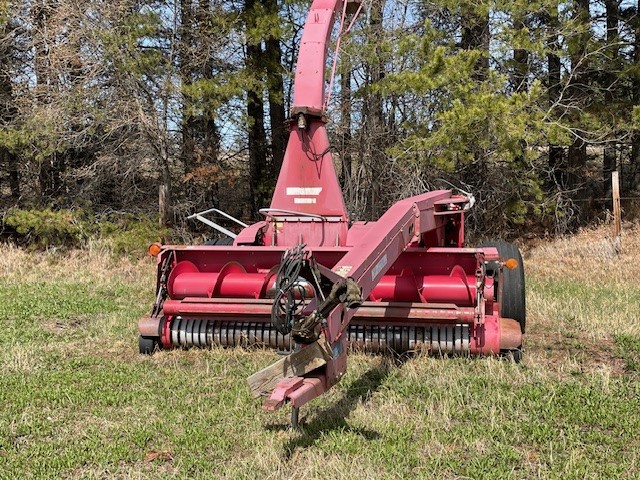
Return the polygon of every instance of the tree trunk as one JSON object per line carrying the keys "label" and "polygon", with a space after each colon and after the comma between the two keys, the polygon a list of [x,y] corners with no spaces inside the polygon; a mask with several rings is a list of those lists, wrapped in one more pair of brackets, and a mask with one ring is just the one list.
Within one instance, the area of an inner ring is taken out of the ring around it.
{"label": "tree trunk", "polygon": [[[198,119],[198,130],[200,134],[199,158],[203,164],[211,166],[217,165],[219,161],[220,141],[219,131],[215,121],[216,113],[211,105],[206,104]],[[210,0],[200,0],[196,19],[197,23],[199,42],[206,47],[199,50],[204,51],[205,59],[198,74],[200,78],[208,82],[214,82],[215,74],[215,56],[207,36],[211,35],[210,18],[212,14]],[[208,206],[219,205],[218,190],[218,178],[207,178],[208,186],[204,199]]]}
{"label": "tree trunk", "polygon": [[280,41],[274,37],[266,41],[267,51],[269,55],[267,75],[269,108],[272,142],[271,147],[273,165],[272,182],[275,186],[275,180],[281,168],[287,142],[287,137],[288,129],[286,125],[286,117],[284,105],[284,84],[281,69],[281,56]]}
{"label": "tree trunk", "polygon": [[[57,84],[57,78],[49,59],[49,51],[48,24],[56,5],[48,3],[44,0],[39,0],[32,8],[31,14],[35,27],[33,35],[34,49],[34,69],[36,84],[36,98],[41,106],[52,103],[53,92]],[[39,185],[39,203],[43,205],[52,201],[62,188],[61,179],[61,173],[64,168],[61,155],[54,153],[39,160],[39,169],[38,173]]]}
{"label": "tree trunk", "polygon": [[[273,166],[271,181],[275,187],[275,181],[278,173],[281,167],[286,147],[288,130],[285,124],[286,120],[286,116],[284,104],[284,89],[282,61],[282,55],[280,39],[271,34],[265,41],[266,50],[265,51],[266,75],[268,94],[270,123],[271,127],[271,150]],[[277,0],[264,0],[265,9],[268,14],[277,18],[278,14],[278,5]]]}
{"label": "tree trunk", "polygon": [[[195,48],[193,34],[194,23],[191,0],[180,0],[180,25],[179,32],[180,40],[178,49],[179,61],[179,66],[181,81],[183,87],[190,85],[193,81],[194,74],[193,69],[193,49]],[[195,132],[197,123],[191,114],[192,101],[189,96],[183,93],[182,105],[181,148],[181,159],[183,163],[185,174],[190,173],[194,167],[195,161],[195,149],[196,145]]]}
{"label": "tree trunk", "polygon": [[[574,109],[578,111],[573,120],[576,132],[580,125],[580,112],[587,100],[587,93],[584,86],[587,80],[586,76],[587,60],[586,56],[589,31],[587,29],[577,35],[576,43],[570,56],[572,77],[568,88],[569,99]],[[575,133],[573,142],[569,147],[567,156],[568,176],[568,188],[575,193],[575,198],[582,199],[585,193],[585,179],[584,174],[587,161],[587,145],[585,139],[579,133]],[[574,18],[579,25],[588,25],[590,20],[589,5],[589,0],[574,0]]]}
{"label": "tree trunk", "polygon": [[[10,126],[14,120],[17,114],[17,109],[14,103],[13,89],[10,76],[4,67],[0,67],[0,128],[4,129]],[[0,167],[5,169],[7,174],[11,197],[14,202],[18,201],[20,197],[20,182],[18,166],[18,159],[15,153],[10,150],[5,146],[0,146]],[[11,44],[3,42],[0,46],[0,64],[4,66],[9,64]],[[10,26],[8,23],[3,30],[3,37],[7,37],[10,32]]]}
{"label": "tree trunk", "polygon": [[43,205],[54,200],[55,196],[60,192],[62,187],[61,174],[64,164],[61,159],[62,155],[54,153],[44,158],[40,163],[39,177],[40,193],[40,203]]}
{"label": "tree trunk", "polygon": [[461,8],[461,23],[462,29],[461,48],[467,50],[480,50],[482,54],[477,63],[474,78],[478,81],[484,81],[489,67],[489,57],[488,53],[489,45],[489,19],[488,14],[484,15],[479,14],[473,10],[473,4],[464,3]]}
{"label": "tree trunk", "polygon": [[[521,48],[514,48],[513,55],[514,56],[512,78],[512,83],[514,91],[518,93],[529,91],[529,84],[528,80],[529,74],[529,54],[528,50]],[[526,150],[527,146],[524,139],[519,139],[519,151],[514,161],[518,168],[524,168]],[[514,19],[514,27],[519,31],[524,31],[527,27],[526,18],[526,14],[523,12]]]}
{"label": "tree trunk", "polygon": [[0,167],[6,171],[11,195],[11,199],[15,202],[19,200],[20,194],[18,163],[17,156],[6,147],[2,146],[0,149]]}
{"label": "tree trunk", "polygon": [[[559,55],[557,53],[560,49],[558,34],[559,25],[558,18],[558,9],[556,4],[555,10],[550,11],[547,20],[547,51],[547,66],[548,70],[547,79],[547,88],[549,100],[549,107],[552,113],[556,113],[559,107],[561,91],[561,63]],[[564,156],[564,149],[560,146],[550,143],[548,146],[548,163],[550,174],[550,188],[554,189],[558,188],[563,190],[566,188],[567,174],[566,160]]]}
{"label": "tree trunk", "polygon": [[[198,203],[197,207],[220,206],[217,192],[218,178],[212,175],[210,170],[204,169],[197,178],[192,178],[188,175],[198,168],[217,164],[220,140],[217,126],[215,122],[215,112],[205,98],[199,98],[195,92],[184,92],[182,102],[182,126],[181,157],[185,174],[191,179],[185,183],[185,195]],[[210,0],[200,0],[195,7],[190,0],[182,0],[180,4],[181,23],[180,28],[179,57],[180,75],[183,88],[188,87],[197,82],[205,82],[213,81],[215,72],[214,57],[208,37],[211,33],[210,20],[212,14]],[[203,184],[208,186],[203,188]]]}
{"label": "tree trunk", "polygon": [[[377,218],[386,205],[383,204],[383,198],[387,192],[384,191],[380,175],[375,172],[384,172],[386,158],[384,152],[388,145],[388,140],[385,134],[385,121],[382,94],[375,92],[369,95],[368,104],[367,133],[369,137],[368,145],[371,163],[371,185],[368,217],[372,219]],[[384,1],[380,0],[372,3],[371,10],[370,24],[372,33],[372,42],[377,45],[381,42],[384,35],[382,22],[384,9]],[[384,60],[381,53],[376,50],[376,54],[372,61],[367,65],[370,85],[374,85],[382,80],[385,74],[384,67]]]}
{"label": "tree trunk", "polygon": [[[269,190],[269,175],[268,154],[266,132],[264,126],[264,104],[261,86],[256,89],[247,90],[247,115],[249,124],[248,139],[249,161],[249,184],[251,208],[251,214],[254,218],[258,218],[258,210],[263,207],[268,206],[270,194]],[[249,72],[254,72],[258,77],[258,85],[263,80],[264,64],[263,53],[260,43],[256,44],[248,42],[246,46],[246,67]],[[246,18],[246,29],[254,29],[256,20],[255,8],[256,0],[245,0],[244,6]]]}
{"label": "tree trunk", "polygon": [[347,54],[341,58],[341,86],[340,109],[341,113],[340,120],[340,134],[341,176],[342,184],[343,188],[349,184],[352,171],[351,138],[351,111],[352,107],[351,102],[351,66]]}
{"label": "tree trunk", "polygon": [[11,197],[14,202],[18,202],[21,196],[20,185],[19,164],[17,155],[13,153],[9,152],[7,159],[8,172],[9,176],[9,182],[11,194]]}
{"label": "tree trunk", "polygon": [[[632,133],[631,144],[631,157],[630,159],[632,171],[636,172],[632,182],[632,189],[639,193],[640,191],[640,160],[640,129],[634,129]],[[636,15],[634,19],[634,52],[633,56],[635,65],[640,65],[640,0],[636,4]],[[632,101],[633,105],[640,105],[640,77],[637,73],[633,76],[632,85]]]}
{"label": "tree trunk", "polygon": [[[602,188],[605,198],[609,198],[611,194],[611,175],[613,171],[617,170],[617,144],[616,140],[617,136],[617,132],[613,131],[611,140],[605,144],[603,156],[602,183]],[[615,64],[617,61],[619,48],[616,44],[618,37],[618,0],[605,0],[606,21],[607,31],[606,39],[610,52],[611,61]],[[611,105],[616,99],[614,89],[616,78],[616,74],[610,70],[605,73],[604,79],[605,83],[604,87],[605,103]],[[607,200],[607,204],[612,208],[613,204]]]}
{"label": "tree trunk", "polygon": [[[528,67],[529,54],[528,50],[521,48],[514,48],[513,53],[513,64],[514,64],[512,76],[512,87],[515,92],[524,92],[528,91],[529,84],[528,86],[529,65]],[[522,16],[519,16],[514,19],[514,27],[519,31],[524,30],[527,26],[525,20]]]}
{"label": "tree trunk", "polygon": [[[475,66],[475,70],[472,74],[471,79],[475,83],[474,88],[480,89],[487,77],[489,66],[489,14],[481,14],[474,10],[475,4],[464,3],[461,7],[461,26],[462,30],[461,49],[479,51],[480,55]],[[469,152],[474,160],[472,169],[466,162],[458,166],[462,171],[462,180],[471,185],[483,185],[488,174],[487,161],[487,152],[485,148],[475,145],[469,145]],[[489,133],[485,130],[474,132],[479,140]],[[478,140],[477,144],[482,143]]]}

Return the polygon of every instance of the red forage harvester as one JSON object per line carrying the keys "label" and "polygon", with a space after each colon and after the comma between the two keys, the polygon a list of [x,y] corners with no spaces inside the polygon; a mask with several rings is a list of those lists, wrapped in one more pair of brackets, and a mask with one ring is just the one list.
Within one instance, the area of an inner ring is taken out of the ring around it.
{"label": "red forage harvester", "polygon": [[293,408],[292,422],[296,423],[298,408],[335,385],[347,370],[347,349],[360,349],[371,352],[426,350],[437,354],[494,355],[509,353],[520,358],[525,324],[524,275],[521,256],[516,247],[500,241],[478,248],[464,247],[464,218],[473,201],[470,195],[455,195],[449,190],[433,191],[399,201],[376,221],[350,221],[336,175],[325,123],[325,73],[328,41],[337,16],[342,27],[347,16],[360,8],[359,0],[314,0],[307,18],[298,56],[287,149],[270,207],[260,210],[265,220],[244,227],[237,235],[207,220],[209,224],[229,235],[233,245],[203,246],[157,245],[157,298],[150,315],[139,320],[140,352],[180,347],[235,346],[263,345],[288,352],[282,359],[247,379],[254,395],[266,397],[264,408],[272,410],[289,403]]}

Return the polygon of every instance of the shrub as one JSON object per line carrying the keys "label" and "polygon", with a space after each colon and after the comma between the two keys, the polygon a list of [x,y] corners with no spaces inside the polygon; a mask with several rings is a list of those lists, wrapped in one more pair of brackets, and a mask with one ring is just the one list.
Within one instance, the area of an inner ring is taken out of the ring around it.
{"label": "shrub", "polygon": [[145,253],[150,243],[157,241],[170,235],[171,231],[167,228],[160,228],[157,217],[141,217],[130,214],[122,215],[110,215],[98,222],[98,237],[106,241],[115,255],[125,254],[129,255]]}
{"label": "shrub", "polygon": [[13,228],[17,234],[19,242],[36,248],[46,248],[51,246],[74,247],[80,247],[87,238],[87,233],[80,215],[76,212],[69,210],[53,210],[49,208],[41,210],[32,209],[30,210],[12,209],[4,220],[5,225]]}
{"label": "shrub", "polygon": [[36,249],[44,249],[52,247],[71,248],[80,248],[86,245],[89,239],[94,239],[105,243],[115,255],[125,255],[144,254],[149,244],[169,235],[170,229],[158,227],[157,218],[135,216],[131,214],[111,214],[98,217],[83,210],[53,210],[49,208],[41,210],[31,209],[12,209],[4,219],[4,227],[10,227],[15,232],[12,236],[17,243]]}

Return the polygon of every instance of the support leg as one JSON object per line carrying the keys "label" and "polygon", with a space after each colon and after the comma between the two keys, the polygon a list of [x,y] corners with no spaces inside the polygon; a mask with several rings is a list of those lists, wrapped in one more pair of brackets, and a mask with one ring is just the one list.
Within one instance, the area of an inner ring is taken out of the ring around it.
{"label": "support leg", "polygon": [[300,428],[299,419],[299,408],[293,407],[292,406],[291,419],[291,425],[293,429],[298,429]]}

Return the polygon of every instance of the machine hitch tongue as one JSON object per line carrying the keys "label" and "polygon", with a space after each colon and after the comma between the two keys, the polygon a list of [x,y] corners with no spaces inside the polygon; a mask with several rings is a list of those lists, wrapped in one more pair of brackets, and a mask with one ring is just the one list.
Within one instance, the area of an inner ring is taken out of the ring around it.
{"label": "machine hitch tongue", "polygon": [[349,278],[335,282],[329,294],[324,301],[320,303],[317,309],[308,316],[298,319],[294,324],[291,332],[294,340],[298,343],[307,344],[314,343],[319,337],[319,326],[327,317],[334,308],[343,303],[346,308],[358,308],[362,303],[361,289],[352,277]]}
{"label": "machine hitch tongue", "polygon": [[316,311],[307,316],[296,320],[291,330],[292,337],[295,342],[301,344],[309,344],[315,342],[319,337],[319,326],[324,318]]}

